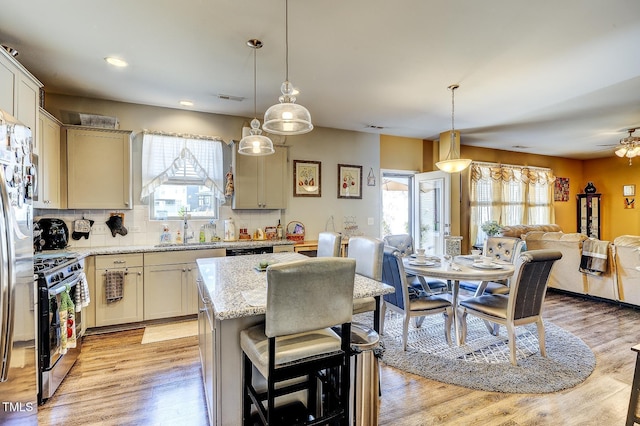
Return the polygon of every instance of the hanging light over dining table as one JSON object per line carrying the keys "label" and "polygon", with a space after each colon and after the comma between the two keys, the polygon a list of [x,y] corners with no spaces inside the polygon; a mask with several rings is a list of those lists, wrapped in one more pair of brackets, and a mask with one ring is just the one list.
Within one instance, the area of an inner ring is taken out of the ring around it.
{"label": "hanging light over dining table", "polygon": [[444,160],[437,162],[436,166],[441,170],[448,173],[457,173],[462,171],[468,167],[471,163],[472,159],[462,159],[457,149],[456,137],[454,123],[454,96],[455,90],[459,88],[460,85],[454,84],[447,87],[451,92],[451,103],[452,107],[451,120],[452,125],[451,126],[449,150],[447,156]]}
{"label": "hanging light over dining table", "polygon": [[281,90],[282,94],[279,98],[279,103],[272,106],[265,112],[264,118],[263,129],[269,133],[281,135],[296,135],[310,132],[313,128],[309,111],[303,106],[296,103],[295,89],[293,85],[289,80],[288,65],[289,61],[288,54],[288,0],[285,0],[285,47],[286,57],[285,70],[286,68],[285,80],[281,86]]}

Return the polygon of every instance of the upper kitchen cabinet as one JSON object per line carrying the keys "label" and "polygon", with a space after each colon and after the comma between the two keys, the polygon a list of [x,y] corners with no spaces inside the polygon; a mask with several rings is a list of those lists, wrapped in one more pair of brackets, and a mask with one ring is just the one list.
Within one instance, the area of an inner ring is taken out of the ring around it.
{"label": "upper kitchen cabinet", "polygon": [[4,110],[15,117],[32,130],[32,137],[34,142],[34,146],[37,146],[38,131],[37,128],[38,122],[39,100],[40,89],[43,85],[17,61],[12,56],[8,54],[4,48],[0,48],[0,109]]}
{"label": "upper kitchen cabinet", "polygon": [[66,132],[67,190],[67,209],[132,209],[132,131],[127,131],[97,128],[77,127],[65,127]]}
{"label": "upper kitchen cabinet", "polygon": [[234,175],[234,193],[232,209],[286,209],[286,201],[287,151],[286,147],[274,146],[276,153],[265,156],[249,156],[236,153],[238,148],[234,146],[233,164]]}
{"label": "upper kitchen cabinet", "polygon": [[61,194],[60,166],[61,160],[60,150],[61,142],[61,130],[62,124],[55,118],[42,108],[39,113],[37,146],[34,148],[34,152],[37,156],[37,189],[33,199],[33,204],[35,208],[45,208],[58,209],[67,207],[62,203]]}

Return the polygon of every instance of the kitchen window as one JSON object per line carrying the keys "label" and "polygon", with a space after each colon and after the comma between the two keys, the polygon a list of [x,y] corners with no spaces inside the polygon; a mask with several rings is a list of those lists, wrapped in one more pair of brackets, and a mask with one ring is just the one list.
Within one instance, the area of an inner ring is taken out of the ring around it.
{"label": "kitchen window", "polygon": [[214,137],[149,132],[145,131],[143,135],[142,162],[142,182],[141,201],[149,200],[150,220],[179,220],[184,213],[190,214],[192,218],[209,219],[218,218],[219,205],[224,202],[223,163],[222,140]]}

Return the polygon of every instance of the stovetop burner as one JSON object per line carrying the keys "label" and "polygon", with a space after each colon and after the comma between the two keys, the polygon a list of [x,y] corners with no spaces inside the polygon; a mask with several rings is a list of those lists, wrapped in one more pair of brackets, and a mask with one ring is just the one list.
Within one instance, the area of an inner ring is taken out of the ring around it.
{"label": "stovetop burner", "polygon": [[72,265],[77,262],[79,257],[77,253],[65,252],[64,253],[42,254],[36,254],[34,257],[34,274],[46,275],[66,265]]}

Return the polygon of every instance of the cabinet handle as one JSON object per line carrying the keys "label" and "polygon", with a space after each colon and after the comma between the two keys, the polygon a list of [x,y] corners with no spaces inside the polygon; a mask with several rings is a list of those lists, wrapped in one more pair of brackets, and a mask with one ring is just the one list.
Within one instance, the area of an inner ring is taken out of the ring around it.
{"label": "cabinet handle", "polygon": [[182,272],[186,272],[186,268],[184,268],[183,267]]}
{"label": "cabinet handle", "polygon": [[116,260],[112,263],[117,264],[124,264],[127,262],[124,260]]}
{"label": "cabinet handle", "polygon": [[137,272],[137,275],[140,276],[142,275],[142,272]]}
{"label": "cabinet handle", "polygon": [[192,268],[187,268],[187,269],[190,273],[192,270]]}

